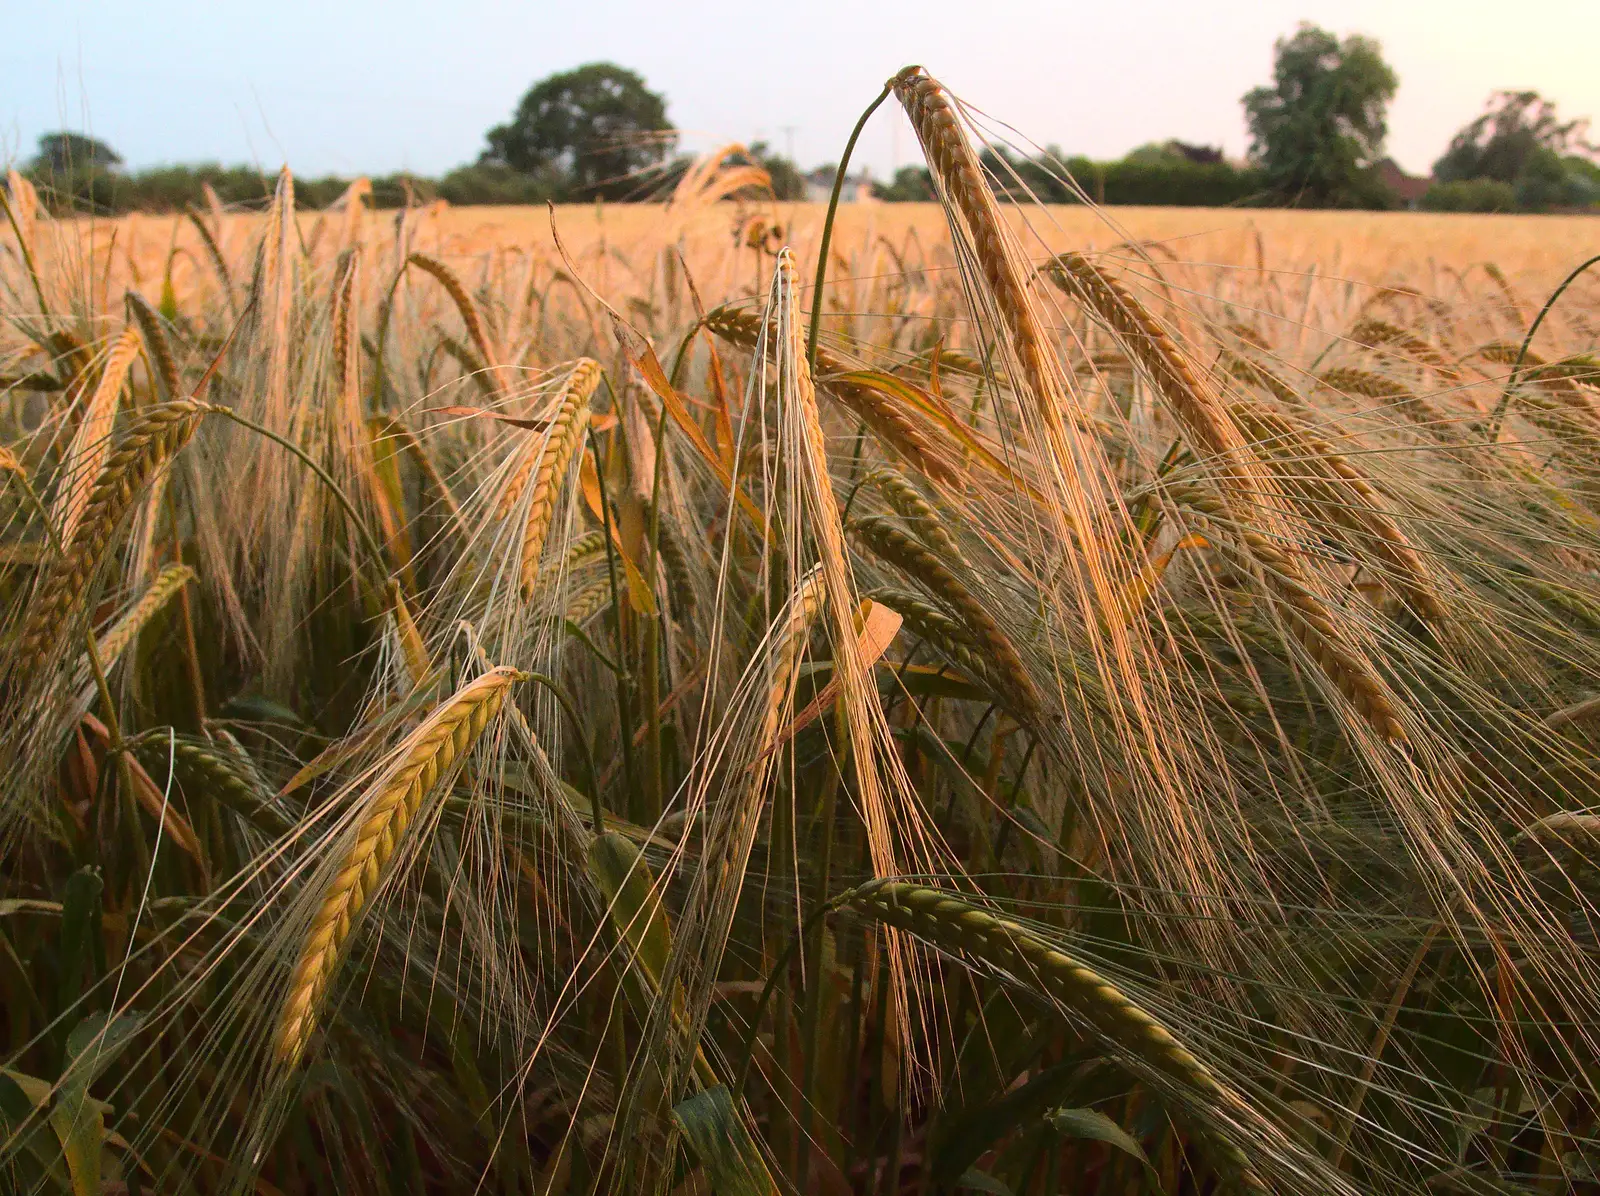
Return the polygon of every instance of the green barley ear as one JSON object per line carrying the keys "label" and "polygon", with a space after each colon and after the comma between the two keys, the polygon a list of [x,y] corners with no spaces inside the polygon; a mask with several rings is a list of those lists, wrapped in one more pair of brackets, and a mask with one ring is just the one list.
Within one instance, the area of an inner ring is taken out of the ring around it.
{"label": "green barley ear", "polygon": [[[1215,1075],[1164,1026],[1104,976],[1021,925],[978,906],[951,892],[894,880],[876,880],[836,898],[834,905],[857,915],[906,932],[946,950],[958,952],[1003,971],[1025,986],[1058,1003],[1112,1050],[1157,1073],[1193,1097],[1220,1121],[1230,1121],[1249,1111],[1244,1098]],[[1240,1191],[1267,1196],[1272,1192],[1241,1148],[1206,1125],[1199,1127],[1218,1164]]]}

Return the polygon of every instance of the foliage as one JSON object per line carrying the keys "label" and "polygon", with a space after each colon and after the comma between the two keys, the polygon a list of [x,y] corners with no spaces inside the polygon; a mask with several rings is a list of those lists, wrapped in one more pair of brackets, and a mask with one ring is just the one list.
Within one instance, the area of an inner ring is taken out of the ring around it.
{"label": "foliage", "polygon": [[1276,42],[1273,84],[1254,88],[1242,98],[1251,139],[1250,154],[1279,200],[1295,206],[1356,207],[1383,206],[1382,190],[1372,175],[1387,134],[1386,109],[1398,86],[1397,77],[1382,57],[1378,43],[1359,35],[1343,39],[1305,22],[1292,37]]}
{"label": "foliage", "polygon": [[37,152],[32,164],[34,170],[62,174],[68,174],[82,170],[110,170],[122,165],[122,159],[107,143],[80,133],[61,131],[42,135],[38,138]]}
{"label": "foliage", "polygon": [[1534,91],[1500,91],[1491,96],[1484,112],[1463,128],[1452,139],[1448,149],[1434,165],[1435,177],[1446,183],[1470,180],[1492,180],[1511,187],[1519,210],[1544,211],[1554,207],[1588,206],[1597,199],[1590,181],[1594,173],[1596,148],[1586,141],[1587,119],[1561,121],[1554,104]]}
{"label": "foliage", "polygon": [[888,202],[930,202],[936,198],[931,175],[925,167],[908,165],[898,168],[890,182],[875,185],[873,190],[874,198]]}
{"label": "foliage", "polygon": [[1584,139],[1588,121],[1580,119],[1562,122],[1557,114],[1556,105],[1533,91],[1500,91],[1491,96],[1484,112],[1455,134],[1446,151],[1434,165],[1434,176],[1442,182],[1484,178],[1515,184],[1533,162],[1542,157],[1541,152],[1562,157],[1589,148]]}
{"label": "foliage", "polygon": [[1087,201],[1107,205],[1231,206],[1261,202],[1266,192],[1262,174],[1255,169],[1240,169],[1222,161],[1198,161],[1177,151],[1147,152],[1110,162],[1096,162],[1083,157],[1067,157],[1055,146],[1035,157],[1024,157],[992,145],[981,157],[997,190],[1017,202],[1075,203]]}
{"label": "foliage", "polygon": [[[530,174],[497,164],[480,162],[476,164],[459,167],[440,178],[434,188],[437,196],[457,205],[506,205],[539,204],[564,198],[566,181],[557,171],[551,170]],[[402,206],[391,202],[382,206]]]}
{"label": "foliage", "polygon": [[642,174],[665,160],[675,143],[675,129],[666,117],[665,98],[649,89],[639,74],[610,63],[596,62],[550,76],[528,89],[510,122],[491,128],[480,164],[505,167],[528,175],[552,174],[563,179],[564,196],[575,199],[622,199],[639,194]]}
{"label": "foliage", "polygon": [[1465,179],[1433,183],[1420,199],[1417,205],[1423,210],[1445,212],[1469,212],[1486,213],[1515,211],[1518,205],[1515,190],[1511,184],[1493,179]]}

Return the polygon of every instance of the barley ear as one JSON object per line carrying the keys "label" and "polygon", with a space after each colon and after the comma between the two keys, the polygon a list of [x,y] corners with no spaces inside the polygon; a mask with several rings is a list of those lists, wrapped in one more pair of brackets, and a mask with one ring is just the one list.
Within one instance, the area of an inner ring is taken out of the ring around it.
{"label": "barley ear", "polygon": [[[1221,1080],[1158,1021],[1102,975],[1018,923],[969,902],[957,894],[894,880],[877,880],[836,898],[836,906],[999,968],[1069,1012],[1113,1051],[1142,1065],[1193,1096],[1220,1121],[1231,1121],[1250,1110],[1243,1097]],[[1242,1191],[1268,1196],[1271,1190],[1255,1171],[1243,1150],[1205,1124],[1198,1127],[1222,1169]]]}
{"label": "barley ear", "polygon": [[541,555],[563,484],[574,456],[582,447],[590,419],[588,403],[602,376],[599,364],[585,357],[574,369],[563,390],[560,404],[542,450],[533,479],[522,543],[520,565],[520,585],[524,601],[531,599],[536,585]]}
{"label": "barley ear", "polygon": [[488,389],[497,396],[500,392],[496,356],[490,346],[478,307],[455,272],[444,262],[423,253],[412,253],[407,259],[407,264],[415,266],[434,277],[443,287],[457,308],[477,356],[479,367],[486,372]]}
{"label": "barley ear", "polygon": [[59,532],[63,543],[71,541],[100,470],[110,453],[111,437],[124,383],[139,349],[140,337],[135,327],[126,327],[109,351],[99,380],[86,404],[69,452],[67,484],[60,499]]}
{"label": "barley ear", "polygon": [[527,676],[515,669],[501,665],[471,682],[440,704],[401,746],[396,765],[386,770],[362,802],[363,815],[338,869],[327,886],[295,967],[278,1025],[276,1049],[279,1062],[292,1068],[299,1060],[314,1031],[319,1003],[334,975],[353,928],[429,792],[471,750],[500,709],[511,684]]}
{"label": "barley ear", "polygon": [[24,678],[32,678],[43,669],[68,632],[75,607],[87,600],[87,589],[114,536],[137,497],[191,438],[209,405],[188,399],[144,409],[132,424],[119,447],[108,457],[87,499],[73,535],[39,582],[18,639],[18,673]]}

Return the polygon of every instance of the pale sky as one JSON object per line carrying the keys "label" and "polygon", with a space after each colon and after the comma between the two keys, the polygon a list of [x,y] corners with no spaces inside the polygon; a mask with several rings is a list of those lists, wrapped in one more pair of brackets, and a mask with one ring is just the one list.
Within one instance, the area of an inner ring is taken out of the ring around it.
{"label": "pale sky", "polygon": [[[895,69],[919,61],[968,102],[1034,141],[1097,157],[1114,157],[1143,142],[1174,136],[1243,154],[1246,140],[1238,97],[1270,76],[1272,43],[1305,18],[1343,35],[1357,31],[1377,38],[1402,81],[1390,114],[1390,151],[1406,169],[1422,173],[1495,88],[1537,88],[1569,116],[1600,116],[1600,0],[1105,0],[1076,4],[1043,0],[815,0],[781,3],[722,0],[455,0],[427,5],[401,0],[326,0],[89,2],[85,0],[0,0],[0,159],[27,158],[39,133],[63,127],[87,131],[111,143],[132,166],[210,160],[292,166],[300,175],[443,171],[477,157],[486,128],[507,118],[527,86],[548,73],[602,58],[633,68],[664,95],[689,149],[764,138],[808,166],[836,159],[855,117]],[[917,155],[910,129],[886,106],[869,126],[858,152],[880,177]]]}

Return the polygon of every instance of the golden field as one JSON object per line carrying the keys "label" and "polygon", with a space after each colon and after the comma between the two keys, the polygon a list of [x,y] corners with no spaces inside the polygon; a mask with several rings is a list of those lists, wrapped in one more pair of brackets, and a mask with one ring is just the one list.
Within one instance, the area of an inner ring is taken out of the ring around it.
{"label": "golden field", "polygon": [[[1531,299],[1546,292],[1600,240],[1600,217],[1160,208],[1094,208],[1076,205],[1013,209],[1011,219],[1029,228],[1023,244],[1036,257],[1071,250],[1093,252],[1131,241],[1153,242],[1184,262],[1289,273],[1315,271],[1331,285],[1342,281],[1368,287],[1402,283],[1442,294],[1457,284],[1452,275],[1492,261]],[[622,279],[666,238],[681,246],[692,268],[709,270],[708,294],[752,286],[745,238],[753,219],[778,228],[802,260],[813,261],[826,204],[767,203],[701,205],[680,216],[661,204],[559,205],[553,219],[569,250],[581,258],[605,244]],[[950,266],[945,218],[938,204],[846,203],[840,207],[835,246],[849,255],[850,275],[893,267],[894,256]],[[416,244],[454,260],[501,254],[555,258],[550,211],[544,208],[452,208],[439,204],[421,218]],[[173,268],[181,286],[187,271],[204,272],[196,239],[181,217],[136,215],[94,224],[95,261],[102,272],[109,252],[114,272],[127,269],[126,252],[143,280],[159,279],[173,239],[184,252]],[[250,239],[257,218],[234,214],[221,221],[221,240]],[[310,235],[319,217],[301,216],[302,230]]]}
{"label": "golden field", "polygon": [[[286,170],[266,211],[57,221],[13,178],[0,289],[0,1191],[102,1196],[132,1193],[922,1195],[1594,1193],[1600,1168],[1600,766],[1600,277],[1575,272],[1600,242],[1596,218],[1001,206],[959,123],[918,124],[949,204],[842,206],[813,327],[820,207],[714,199],[600,208],[368,210],[358,187],[331,211],[298,212]],[[950,103],[932,79],[903,74],[899,99],[924,117]]]}

